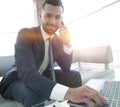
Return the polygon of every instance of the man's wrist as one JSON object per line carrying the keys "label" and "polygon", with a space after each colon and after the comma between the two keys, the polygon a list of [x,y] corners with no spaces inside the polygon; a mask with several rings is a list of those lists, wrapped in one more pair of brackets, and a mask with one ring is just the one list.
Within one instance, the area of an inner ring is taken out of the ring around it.
{"label": "man's wrist", "polygon": [[72,46],[70,42],[67,42],[63,44],[69,48]]}
{"label": "man's wrist", "polygon": [[[50,95],[50,99],[59,100],[60,101],[64,100],[65,95],[67,91],[69,88],[68,87],[61,84],[57,83],[54,87]],[[61,89],[61,91],[58,90]]]}
{"label": "man's wrist", "polygon": [[69,48],[65,45],[63,45],[64,52],[69,55],[71,54],[73,50],[72,47],[69,47]]}
{"label": "man's wrist", "polygon": [[73,88],[69,88],[66,93],[64,99],[67,100],[71,100],[73,98],[71,98],[73,90]]}

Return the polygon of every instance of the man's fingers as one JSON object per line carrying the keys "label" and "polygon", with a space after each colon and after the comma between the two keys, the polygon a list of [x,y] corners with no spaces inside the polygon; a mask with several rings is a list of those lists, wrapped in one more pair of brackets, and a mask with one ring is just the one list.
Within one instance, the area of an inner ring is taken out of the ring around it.
{"label": "man's fingers", "polygon": [[91,100],[90,98],[85,97],[81,100],[92,107],[96,107],[96,103]]}
{"label": "man's fingers", "polygon": [[107,104],[108,104],[107,100],[103,97],[102,97],[100,93],[93,89],[87,86],[88,90],[88,94],[86,94],[88,98],[89,98],[95,102],[100,105]]}

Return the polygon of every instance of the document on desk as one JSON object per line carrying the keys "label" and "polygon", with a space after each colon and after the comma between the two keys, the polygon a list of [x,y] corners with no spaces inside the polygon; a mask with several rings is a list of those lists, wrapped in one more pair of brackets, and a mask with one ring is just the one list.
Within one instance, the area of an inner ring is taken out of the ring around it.
{"label": "document on desk", "polygon": [[97,79],[91,79],[84,85],[86,85],[98,91],[100,91],[100,88],[101,90],[104,84],[105,80]]}

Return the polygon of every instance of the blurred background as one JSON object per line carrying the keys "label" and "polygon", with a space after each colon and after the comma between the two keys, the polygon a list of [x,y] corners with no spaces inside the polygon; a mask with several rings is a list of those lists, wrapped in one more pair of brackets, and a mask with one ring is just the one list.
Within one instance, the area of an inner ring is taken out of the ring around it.
{"label": "blurred background", "polygon": [[[78,48],[91,47],[96,46],[109,45],[112,47],[113,55],[113,61],[112,65],[116,66],[120,66],[120,42],[119,38],[120,34],[120,4],[119,0],[68,0],[62,0],[65,9],[64,16],[64,23],[68,26],[71,36],[71,40],[73,48]],[[36,0],[0,0],[0,56],[14,55],[14,46],[17,34],[17,33],[21,28],[37,26],[38,24],[36,20]]]}

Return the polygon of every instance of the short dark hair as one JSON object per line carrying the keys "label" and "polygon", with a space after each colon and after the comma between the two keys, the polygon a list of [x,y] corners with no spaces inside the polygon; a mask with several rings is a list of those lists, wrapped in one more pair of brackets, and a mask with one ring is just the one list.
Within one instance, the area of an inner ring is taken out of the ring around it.
{"label": "short dark hair", "polygon": [[61,6],[64,12],[64,8],[61,0],[43,0],[42,9],[44,9],[46,4],[50,4],[56,6]]}

